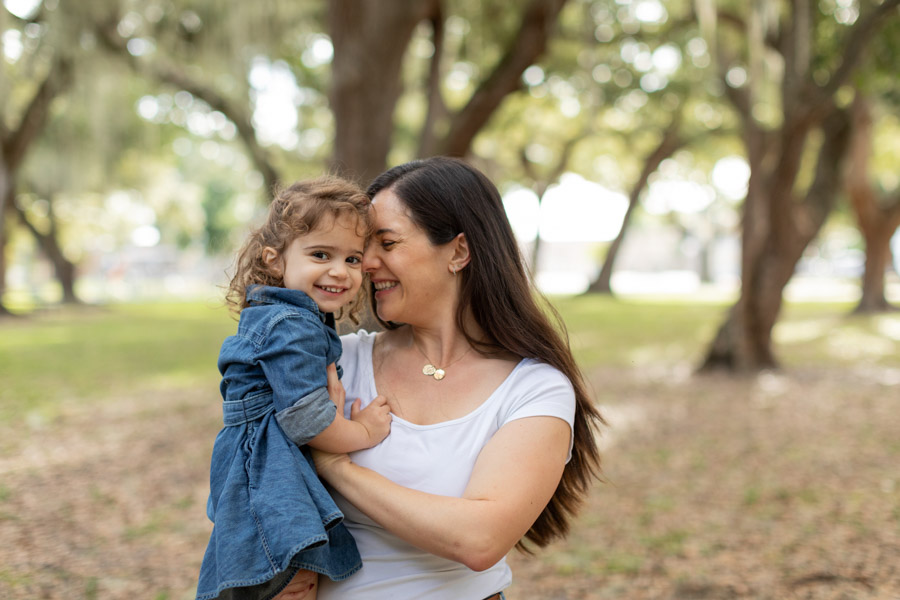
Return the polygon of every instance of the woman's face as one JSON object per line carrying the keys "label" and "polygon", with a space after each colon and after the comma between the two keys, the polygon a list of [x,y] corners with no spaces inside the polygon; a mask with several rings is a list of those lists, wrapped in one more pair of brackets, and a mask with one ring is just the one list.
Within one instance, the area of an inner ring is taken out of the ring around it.
{"label": "woman's face", "polygon": [[457,297],[455,279],[449,269],[453,251],[452,244],[436,246],[431,243],[425,232],[412,221],[404,204],[390,189],[385,189],[374,196],[372,207],[375,232],[364,253],[363,270],[370,275],[374,288],[378,315],[382,320],[408,324],[435,325],[435,320],[443,315],[454,316]]}

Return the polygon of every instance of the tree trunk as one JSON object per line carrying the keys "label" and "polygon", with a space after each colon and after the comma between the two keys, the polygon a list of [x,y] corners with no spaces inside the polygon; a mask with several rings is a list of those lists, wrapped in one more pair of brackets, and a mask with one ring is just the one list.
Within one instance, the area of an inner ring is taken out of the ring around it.
{"label": "tree trunk", "polygon": [[0,153],[0,315],[9,315],[10,313],[3,302],[3,298],[6,288],[6,279],[7,261],[6,257],[7,229],[7,223],[5,218],[10,202],[12,184],[4,157]]}
{"label": "tree trunk", "polygon": [[722,368],[734,371],[751,371],[777,367],[777,363],[772,349],[771,334],[780,312],[783,290],[790,278],[797,259],[774,252],[766,252],[758,258],[754,276],[742,278],[741,297],[729,312],[725,321],[720,327],[708,351],[701,370],[710,370]]}
{"label": "tree trunk", "polygon": [[[710,346],[702,370],[723,367],[733,370],[754,370],[777,366],[771,346],[771,332],[780,311],[783,290],[807,244],[814,238],[832,209],[842,182],[840,169],[849,144],[849,117],[834,106],[834,96],[858,67],[867,45],[877,31],[900,4],[900,0],[886,0],[863,15],[845,32],[839,43],[843,49],[839,63],[828,75],[828,83],[822,86],[814,84],[811,69],[812,44],[817,36],[809,17],[810,6],[807,0],[790,3],[776,48],[781,53],[785,66],[780,83],[783,115],[780,129],[769,132],[754,117],[754,106],[763,81],[752,78],[740,89],[727,84],[727,73],[736,63],[727,46],[710,39],[723,81],[723,90],[740,117],[751,172],[742,223],[741,294]],[[823,135],[812,184],[802,199],[793,197],[805,145],[811,130],[822,127]],[[700,24],[707,36],[715,33],[715,20],[706,13]]]}
{"label": "tree trunk", "polygon": [[[13,314],[8,309],[3,301],[3,297],[5,293],[6,289],[7,258],[6,247],[8,239],[7,231],[8,229],[6,220],[3,217],[4,213],[8,212],[9,203],[4,198],[9,194],[0,194],[0,316],[10,316]],[[2,177],[4,167],[0,163],[0,184],[3,184]]]}
{"label": "tree trunk", "polygon": [[[793,201],[790,189],[778,188],[775,184],[785,182],[785,174],[778,171],[784,164],[799,169],[799,157],[781,155],[768,177],[769,186],[752,180],[764,169],[760,163],[751,168],[751,181],[745,203],[741,294],[717,332],[701,368],[705,370],[720,368],[742,371],[753,371],[778,366],[772,347],[772,332],[782,307],[783,291],[806,247],[818,233],[834,206],[841,186],[841,168],[849,143],[849,126],[847,114],[835,108],[822,125],[824,137],[819,153],[813,181],[802,202]],[[789,143],[784,146],[785,153],[803,153],[803,145]],[[788,222],[773,224],[769,216],[777,213]],[[756,159],[761,160],[763,155],[756,153]]]}
{"label": "tree trunk", "polygon": [[650,176],[658,169],[660,164],[680,147],[684,145],[684,141],[679,136],[680,118],[676,116],[666,130],[656,148],[646,157],[640,176],[633,186],[629,195],[629,203],[619,231],[609,248],[599,275],[591,284],[586,293],[593,293],[612,294],[611,280],[614,264],[630,223],[634,211],[638,205],[640,196],[646,186]]}
{"label": "tree trunk", "polygon": [[536,278],[538,274],[539,267],[540,253],[543,245],[542,238],[540,234],[540,230],[539,227],[535,234],[535,237],[532,246],[530,256],[530,267],[532,275]]}
{"label": "tree trunk", "polygon": [[22,224],[26,227],[36,240],[42,252],[53,265],[55,275],[62,288],[62,304],[82,304],[74,290],[77,272],[76,266],[66,258],[58,242],[56,222],[52,210],[52,202],[49,216],[51,225],[47,233],[42,232],[29,221],[24,211],[13,202],[12,205]]}
{"label": "tree trunk", "polygon": [[893,234],[898,226],[894,225],[893,229],[886,227],[877,227],[870,230],[863,230],[866,245],[864,273],[862,279],[862,292],[860,300],[854,311],[856,313],[872,313],[892,311],[897,308],[888,303],[885,294],[885,274],[892,258],[890,243]]}
{"label": "tree trunk", "polygon": [[374,0],[333,0],[329,5],[329,29],[334,48],[329,98],[335,121],[335,134],[332,170],[365,186],[386,168],[394,126],[393,114],[402,89],[401,71],[403,58],[417,24],[439,10],[439,1],[396,0],[378,3]]}
{"label": "tree trunk", "polygon": [[614,265],[616,259],[631,221],[632,215],[638,203],[636,197],[632,194],[629,198],[629,203],[620,228],[616,237],[611,244],[606,255],[600,272],[596,279],[591,283],[585,293],[603,294],[612,295],[611,278]]}
{"label": "tree trunk", "polygon": [[71,60],[58,54],[53,59],[49,70],[27,105],[19,121],[14,129],[0,128],[0,196],[0,266],[0,313],[5,314],[10,312],[2,305],[2,296],[5,289],[5,277],[6,267],[5,248],[7,240],[5,216],[10,213],[16,188],[16,176],[30,148],[45,126],[51,102],[71,84],[73,72]]}
{"label": "tree trunk", "polygon": [[858,91],[851,106],[852,138],[848,166],[846,173],[848,193],[865,246],[865,265],[861,284],[862,292],[860,300],[854,311],[858,313],[870,313],[890,311],[895,308],[888,303],[885,294],[885,273],[892,258],[890,240],[900,224],[900,194],[891,201],[880,197],[869,176],[869,167],[872,150],[872,118],[869,103]]}
{"label": "tree trunk", "polygon": [[[563,146],[555,162],[546,176],[541,176],[533,164],[529,159],[525,148],[521,148],[519,152],[519,161],[524,171],[532,181],[531,188],[538,200],[538,214],[541,207],[544,196],[551,185],[559,180],[567,168],[573,152],[576,145],[587,136],[587,132],[583,132],[565,141]],[[538,227],[535,236],[531,251],[530,262],[530,268],[533,276],[537,277],[539,266],[539,260],[542,243],[540,232],[540,227]]]}

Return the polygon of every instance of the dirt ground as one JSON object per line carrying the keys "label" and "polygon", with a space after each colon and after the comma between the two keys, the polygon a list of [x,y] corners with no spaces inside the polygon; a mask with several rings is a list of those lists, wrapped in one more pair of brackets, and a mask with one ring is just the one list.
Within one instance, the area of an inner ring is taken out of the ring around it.
{"label": "dirt ground", "polygon": [[[900,599],[900,372],[870,367],[822,370],[805,369],[738,379],[693,375],[684,367],[637,371],[601,370],[591,374],[592,385],[613,427],[603,436],[606,482],[597,486],[567,539],[531,557],[513,555],[514,583],[508,594],[511,600],[590,599]],[[190,599],[210,526],[205,517],[208,457],[220,417],[219,401],[214,390],[152,390],[85,408],[72,407],[56,422],[19,427],[0,425],[0,599]]]}

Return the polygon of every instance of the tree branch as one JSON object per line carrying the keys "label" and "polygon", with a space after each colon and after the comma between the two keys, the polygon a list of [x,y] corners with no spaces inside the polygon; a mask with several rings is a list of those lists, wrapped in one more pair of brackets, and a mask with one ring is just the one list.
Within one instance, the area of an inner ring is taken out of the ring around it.
{"label": "tree branch", "polygon": [[796,219],[798,235],[791,241],[795,244],[802,244],[800,251],[804,248],[819,229],[836,203],[836,199],[842,183],[842,172],[840,168],[850,144],[850,125],[847,111],[835,107],[828,114],[822,125],[824,137],[816,165],[814,178],[802,203],[798,208],[801,212]]}
{"label": "tree branch", "polygon": [[806,104],[801,96],[809,82],[810,52],[812,41],[811,33],[812,27],[809,0],[793,0],[789,3],[791,8],[790,20],[781,50],[784,61],[784,71],[781,84],[781,91],[782,109],[785,121],[793,120],[798,109]]}
{"label": "tree branch", "polygon": [[609,248],[600,272],[597,278],[589,287],[589,292],[611,293],[611,278],[614,265],[633,215],[639,203],[640,195],[647,185],[650,177],[659,167],[662,162],[669,157],[686,143],[680,133],[680,129],[682,116],[680,112],[675,115],[655,148],[645,157],[640,175],[629,192],[629,203],[619,231]]}
{"label": "tree branch", "polygon": [[894,230],[895,229],[900,226],[900,193],[897,193],[889,202],[887,206],[883,207],[883,211],[885,216],[885,220],[893,225]]}
{"label": "tree branch", "polygon": [[861,230],[871,227],[873,222],[879,219],[877,207],[876,193],[869,176],[869,168],[872,146],[872,118],[868,100],[857,90],[850,108],[851,137],[850,146],[850,153],[845,170],[845,179],[848,196],[856,214]]}
{"label": "tree branch", "polygon": [[841,45],[843,49],[841,62],[829,79],[828,83],[820,89],[819,102],[832,96],[847,80],[857,66],[867,45],[876,32],[883,24],[889,14],[900,6],[900,0],[886,0],[865,16],[860,17],[845,36],[845,42]]}
{"label": "tree branch", "polygon": [[213,88],[191,78],[182,70],[170,64],[160,63],[151,63],[139,60],[128,52],[126,42],[117,32],[115,19],[110,19],[106,22],[97,25],[96,32],[100,41],[109,51],[123,59],[136,71],[179,89],[187,91],[205,102],[214,110],[221,112],[235,125],[239,136],[256,167],[262,174],[267,191],[270,195],[280,179],[279,175],[269,156],[268,151],[259,144],[251,118],[245,108],[230,100]]}
{"label": "tree branch", "polygon": [[58,55],[53,58],[50,68],[43,81],[27,106],[17,127],[9,133],[2,141],[3,158],[8,169],[13,172],[20,166],[29,148],[44,127],[52,101],[71,84],[73,68],[70,60]]}
{"label": "tree branch", "polygon": [[567,0],[533,0],[526,9],[518,32],[513,43],[488,77],[481,83],[465,106],[452,118],[448,134],[441,149],[443,154],[462,156],[467,153],[475,136],[487,122],[506,96],[519,88],[521,84],[521,75],[545,50],[550,34],[560,12]]}
{"label": "tree branch", "polygon": [[418,156],[423,157],[429,155],[435,144],[435,125],[447,112],[441,91],[441,82],[442,78],[441,67],[445,41],[444,32],[444,19],[442,3],[438,1],[435,6],[434,14],[429,18],[432,28],[432,38],[434,50],[430,64],[427,87],[428,105],[425,120],[423,124],[419,143]]}
{"label": "tree branch", "polygon": [[543,178],[534,167],[534,163],[528,159],[525,146],[519,149],[519,158],[520,164],[528,177],[535,183],[535,191],[540,200],[548,187],[558,180],[565,171],[568,165],[575,147],[579,142],[589,136],[589,130],[583,130],[578,134],[566,140],[557,159],[552,166],[550,170]]}

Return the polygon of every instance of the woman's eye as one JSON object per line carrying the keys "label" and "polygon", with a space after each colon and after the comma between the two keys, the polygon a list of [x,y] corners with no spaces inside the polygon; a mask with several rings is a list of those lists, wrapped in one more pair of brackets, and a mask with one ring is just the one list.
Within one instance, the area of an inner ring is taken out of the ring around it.
{"label": "woman's eye", "polygon": [[381,243],[382,248],[385,249],[390,249],[396,242],[392,241],[384,240]]}

